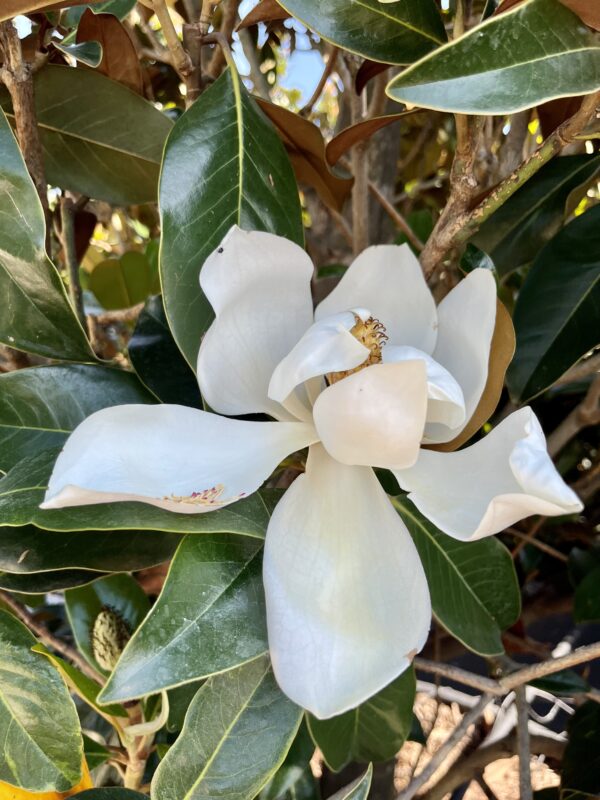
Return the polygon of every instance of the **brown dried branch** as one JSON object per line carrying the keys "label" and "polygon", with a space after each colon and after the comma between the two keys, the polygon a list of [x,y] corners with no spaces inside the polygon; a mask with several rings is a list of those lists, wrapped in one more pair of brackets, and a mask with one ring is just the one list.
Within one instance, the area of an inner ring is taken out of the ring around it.
{"label": "brown dried branch", "polygon": [[52,634],[43,624],[37,621],[27,608],[13,598],[8,592],[0,590],[0,601],[6,605],[14,614],[40,641],[51,649],[59,653],[71,662],[88,677],[101,685],[105,684],[105,678],[86,662],[77,650]]}
{"label": "brown dried branch", "polygon": [[581,402],[563,421],[552,433],[548,438],[548,451],[553,458],[582,430],[587,427],[600,424],[600,374],[592,383],[587,393]]}

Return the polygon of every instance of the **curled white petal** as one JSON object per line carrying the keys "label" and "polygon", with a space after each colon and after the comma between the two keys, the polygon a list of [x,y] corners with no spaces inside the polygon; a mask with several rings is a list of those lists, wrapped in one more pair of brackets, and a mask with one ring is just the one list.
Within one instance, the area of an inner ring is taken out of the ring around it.
{"label": "curled white petal", "polygon": [[[430,356],[416,348],[405,346],[386,345],[383,349],[383,363],[398,363],[403,361],[420,360],[424,361],[426,367],[428,396],[427,415],[426,419],[427,423],[439,423],[451,429],[461,426],[465,419],[465,405],[463,393],[459,385],[450,373]],[[427,424],[425,430],[425,441],[427,441]]]}
{"label": "curled white petal", "polygon": [[293,419],[281,405],[268,397],[268,386],[274,368],[292,348],[313,321],[310,287],[313,266],[305,252],[287,239],[267,233],[243,231],[236,226],[231,229],[219,247],[206,261],[200,273],[200,283],[216,314],[216,318],[203,339],[198,358],[198,379],[202,393],[211,408],[222,414],[235,415],[263,412],[280,419]]}
{"label": "curled white petal", "polygon": [[423,433],[427,408],[427,388],[425,364],[421,359],[392,364],[375,364],[359,371],[326,388],[317,398],[313,411],[315,427],[324,446],[332,457],[343,464],[402,469],[416,462]]}
{"label": "curled white petal", "polygon": [[363,363],[370,356],[370,351],[349,332],[356,322],[354,313],[347,311],[327,317],[312,325],[290,352],[275,368],[269,384],[268,395],[272,399],[282,403],[295,388],[309,379],[329,373],[353,369]]}
{"label": "curled white petal", "polygon": [[427,286],[419,263],[408,246],[379,245],[369,247],[354,260],[336,287],[317,307],[315,314],[317,320],[338,312],[357,307],[367,307],[375,318],[385,325],[391,344],[412,346],[431,354],[435,346],[437,337],[437,318],[434,300]]}
{"label": "curled white petal", "polygon": [[556,470],[547,452],[543,433],[537,419],[530,408],[523,408],[508,417],[479,442],[462,450],[450,453],[422,450],[416,464],[409,469],[394,472],[401,487],[410,492],[409,497],[424,515],[443,531],[460,540],[473,540],[497,533],[520,520],[533,514],[552,516],[575,513],[583,508],[577,496],[564,482]]}
{"label": "curled white petal", "polygon": [[403,672],[427,639],[431,613],[427,583],[417,551],[404,524],[393,508],[371,469],[359,467],[347,467],[333,461],[318,444],[310,449],[306,472],[294,482],[276,508],[267,531],[264,559],[264,574],[269,642],[275,675],[282,689],[291,699],[320,718],[334,716],[360,704]]}
{"label": "curled white petal", "polygon": [[317,440],[313,425],[297,422],[250,422],[226,419],[213,414],[177,405],[141,405],[133,404],[103,409],[93,414],[81,423],[70,436],[56,462],[42,506],[46,509],[120,501],[139,501],[171,511],[183,513],[203,513],[226,506],[254,492],[288,454]]}

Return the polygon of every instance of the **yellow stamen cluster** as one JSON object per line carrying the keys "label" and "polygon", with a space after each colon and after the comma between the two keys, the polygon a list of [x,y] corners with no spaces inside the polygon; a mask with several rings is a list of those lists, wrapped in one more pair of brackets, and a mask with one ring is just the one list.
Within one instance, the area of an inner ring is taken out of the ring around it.
{"label": "yellow stamen cluster", "polygon": [[355,325],[351,328],[350,333],[371,352],[364,362],[353,369],[334,373],[330,373],[326,376],[327,380],[330,385],[371,365],[381,363],[382,359],[382,349],[388,339],[385,326],[377,319],[370,317],[363,321],[359,316],[355,314]]}

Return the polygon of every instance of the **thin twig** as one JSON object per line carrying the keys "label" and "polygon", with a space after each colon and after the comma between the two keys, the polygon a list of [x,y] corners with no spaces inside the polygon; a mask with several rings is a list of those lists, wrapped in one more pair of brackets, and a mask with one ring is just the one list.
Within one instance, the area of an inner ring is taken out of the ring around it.
{"label": "thin twig", "polygon": [[424,249],[424,244],[414,232],[404,217],[391,203],[373,182],[369,181],[368,187],[370,192],[386,212],[396,225],[405,235],[414,247],[420,252]]}
{"label": "thin twig", "polygon": [[43,208],[47,226],[47,235],[49,235],[49,212],[43,154],[36,117],[31,65],[24,60],[21,45],[17,31],[11,20],[0,24],[0,46],[4,54],[4,64],[0,69],[0,80],[7,88],[11,98],[15,118],[17,137],[26,165],[35,185]]}
{"label": "thin twig", "polygon": [[[564,554],[542,541],[536,539],[532,533],[523,533],[513,528],[508,528],[506,532],[522,541],[523,545],[529,544],[557,559],[563,562],[568,562],[568,557]],[[515,548],[513,556],[523,548]]]}
{"label": "thin twig", "polygon": [[61,226],[61,239],[64,255],[69,277],[69,293],[74,310],[80,321],[85,331],[87,331],[87,324],[83,301],[83,296],[79,276],[79,261],[76,254],[75,235],[75,217],[77,206],[69,196],[62,196],[60,202]]}
{"label": "thin twig", "polygon": [[128,308],[104,312],[94,316],[95,321],[100,325],[106,326],[106,325],[131,323],[136,321],[144,307],[144,302],[140,303]]}
{"label": "thin twig", "polygon": [[597,373],[600,373],[600,352],[597,352],[589,357],[579,362],[569,370],[553,384],[553,387],[560,387],[572,383],[581,381]]}
{"label": "thin twig", "polygon": [[313,108],[321,96],[326,84],[330,77],[335,67],[340,49],[332,45],[329,47],[328,56],[321,77],[312,95],[303,108],[299,112],[301,116],[308,117],[312,112]]}
{"label": "thin twig", "polygon": [[583,399],[552,433],[548,438],[548,451],[553,458],[582,430],[588,427],[600,424],[600,374],[592,383]]}
{"label": "thin twig", "polygon": [[27,608],[13,598],[8,592],[0,590],[0,601],[10,608],[14,615],[34,633],[40,641],[72,662],[78,669],[100,685],[104,685],[106,679],[87,663],[77,650],[55,636],[41,623],[36,620]]}
{"label": "thin twig", "polygon": [[525,686],[520,686],[515,691],[515,702],[517,713],[517,752],[519,760],[519,774],[520,800],[532,800],[531,768],[530,765],[531,758],[529,732],[529,716],[527,699]]}
{"label": "thin twig", "polygon": [[[240,0],[224,0],[220,33],[230,44],[238,15],[238,9]],[[225,64],[225,53],[222,47],[216,47],[213,53],[209,64],[206,71],[208,76],[214,80],[219,77]]]}
{"label": "thin twig", "polygon": [[435,753],[424,769],[414,778],[406,789],[397,796],[395,800],[412,800],[420,789],[427,783],[449,754],[462,739],[468,731],[469,727],[477,721],[493,698],[492,694],[484,693],[479,700],[463,717],[459,724]]}
{"label": "thin twig", "polygon": [[416,657],[413,663],[416,668],[425,672],[447,678],[448,679],[476,689],[482,692],[486,692],[498,695],[505,693],[499,689],[498,682],[490,678],[484,677],[452,665],[425,659],[420,657]]}
{"label": "thin twig", "polygon": [[184,79],[193,72],[193,65],[191,59],[184,49],[176,31],[167,6],[165,0],[152,0],[153,9],[160,23],[162,31],[173,60],[172,62],[174,67],[181,77]]}

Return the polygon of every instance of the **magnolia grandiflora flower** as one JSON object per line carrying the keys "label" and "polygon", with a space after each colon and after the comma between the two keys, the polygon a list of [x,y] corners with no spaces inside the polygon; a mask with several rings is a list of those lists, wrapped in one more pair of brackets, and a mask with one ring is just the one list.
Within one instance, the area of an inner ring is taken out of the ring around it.
{"label": "magnolia grandiflora flower", "polygon": [[553,468],[538,421],[528,407],[513,413],[476,444],[454,453],[438,450],[462,439],[486,392],[497,309],[495,282],[488,270],[474,270],[436,307],[417,261],[407,246],[372,246],[354,261],[339,283],[313,313],[310,284],[314,269],[306,253],[295,244],[271,234],[232,229],[201,269],[200,283],[217,316],[201,343],[198,361],[199,386],[209,406],[221,415],[267,414],[276,421],[244,421],[175,405],[131,405],[104,409],[87,418],[71,435],[55,465],[43,508],[129,500],[141,501],[175,512],[202,513],[221,508],[255,491],[288,454],[309,446],[306,471],[291,485],[275,509],[266,534],[264,572],[269,642],[275,675],[285,694],[323,719],[361,704],[401,673],[427,640],[431,614],[428,585],[411,536],[376,478],[373,467],[390,469],[416,506],[448,535],[466,541],[494,534],[530,514],[556,515],[580,511],[581,504]]}

